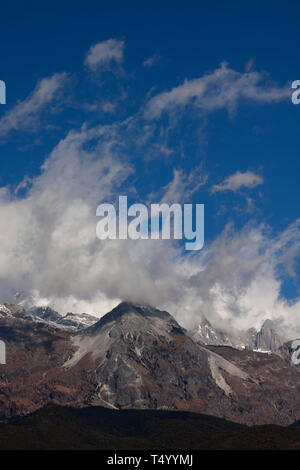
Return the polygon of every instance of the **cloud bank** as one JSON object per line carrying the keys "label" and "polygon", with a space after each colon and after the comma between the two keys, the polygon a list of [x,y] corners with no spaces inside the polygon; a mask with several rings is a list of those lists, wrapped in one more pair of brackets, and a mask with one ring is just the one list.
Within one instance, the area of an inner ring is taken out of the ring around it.
{"label": "cloud bank", "polygon": [[[148,149],[163,149],[167,158],[172,158],[172,153],[166,146],[166,135],[152,123],[164,112],[171,112],[191,104],[211,112],[222,107],[233,109],[243,98],[258,103],[272,103],[285,99],[287,89],[260,83],[263,77],[256,72],[238,73],[224,64],[213,72],[150,98],[136,114],[107,125],[83,125],[68,132],[47,157],[38,176],[29,180],[25,177],[18,187],[27,187],[25,195],[17,197],[15,192],[6,187],[0,188],[0,293],[1,301],[11,300],[14,290],[27,292],[33,302],[51,306],[62,313],[70,311],[91,313],[101,316],[121,300],[152,304],[169,310],[186,327],[193,327],[204,315],[217,324],[229,328],[259,327],[266,318],[280,319],[291,332],[300,332],[299,300],[292,304],[281,297],[282,281],[284,275],[295,276],[294,264],[299,254],[300,242],[300,220],[296,221],[279,234],[273,235],[269,227],[252,222],[237,232],[231,223],[200,252],[186,253],[179,242],[167,240],[99,240],[96,236],[96,208],[102,202],[115,203],[120,194],[132,195],[136,202],[142,201],[138,193],[142,184],[144,202],[185,202],[207,184],[208,175],[202,164],[189,171],[176,166],[167,184],[146,188],[144,175],[138,172],[131,154],[146,155]],[[0,122],[3,135],[11,129],[21,130],[35,123],[42,109],[48,105],[65,82],[66,74],[59,74],[41,81],[29,97],[14,107]],[[93,46],[86,57],[86,63],[91,69],[123,60],[123,43],[112,39]],[[252,172],[237,172],[213,187],[215,192],[229,190],[234,192],[243,187],[252,188],[262,183],[262,177]]]}
{"label": "cloud bank", "polygon": [[[70,311],[84,311],[100,316],[123,299],[152,304],[169,310],[187,327],[193,327],[204,315],[217,324],[226,328],[259,327],[265,318],[281,319],[290,331],[299,331],[300,323],[299,315],[300,301],[292,304],[281,298],[281,277],[282,271],[294,276],[293,264],[299,253],[300,245],[300,219],[273,238],[267,227],[250,225],[237,232],[229,224],[220,235],[200,252],[187,254],[180,245],[168,240],[112,240],[100,241],[95,234],[96,223],[95,210],[100,201],[115,202],[120,193],[128,189],[128,179],[134,170],[124,158],[123,147],[127,140],[120,141],[120,125],[113,125],[72,131],[56,147],[44,163],[41,175],[34,179],[26,197],[16,199],[3,189],[0,203],[0,223],[5,229],[0,232],[0,262],[1,298],[8,298],[13,289],[30,292],[35,302],[50,305],[63,313]],[[172,179],[160,195],[160,201],[168,201],[185,193],[188,186],[191,192],[197,178],[199,184],[205,184],[205,174],[200,181],[199,170],[188,175],[176,170]]]}

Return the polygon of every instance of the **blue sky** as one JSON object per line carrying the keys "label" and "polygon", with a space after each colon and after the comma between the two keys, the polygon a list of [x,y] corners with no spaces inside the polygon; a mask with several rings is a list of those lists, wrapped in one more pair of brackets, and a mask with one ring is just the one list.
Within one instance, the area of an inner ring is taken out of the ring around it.
{"label": "blue sky", "polygon": [[[168,305],[168,297],[175,296],[169,308],[178,309],[175,292],[186,286],[186,298],[203,297],[195,312],[189,300],[180,306],[186,319],[192,309],[193,322],[202,308],[220,320],[234,319],[235,305],[241,301],[238,318],[259,321],[265,316],[288,316],[289,324],[298,304],[299,284],[298,244],[299,190],[300,107],[292,105],[290,83],[300,77],[298,54],[300,11],[298,2],[252,2],[244,6],[239,2],[215,2],[211,7],[200,1],[115,2],[54,0],[47,2],[16,1],[1,6],[0,57],[0,77],[7,85],[7,104],[0,107],[2,223],[8,224],[9,241],[2,239],[4,256],[0,275],[4,280],[3,296],[14,288],[27,290],[45,302],[88,309],[87,303],[97,305],[98,311],[122,298]],[[170,202],[197,202],[205,204],[205,228],[206,248],[196,260],[169,247],[169,274],[159,265],[160,250],[146,245],[138,256],[136,247],[100,247],[90,240],[92,224],[85,217],[85,210],[93,212],[103,198],[110,202],[125,192],[133,202],[158,202],[167,196],[179,199]],[[82,246],[75,237],[62,248],[63,241],[53,242],[70,214],[70,225],[75,220],[87,230]],[[256,310],[243,296],[253,294],[254,284],[264,277],[269,281],[270,300],[267,307],[262,303]],[[90,271],[85,287],[77,290],[75,279],[66,284],[64,271],[84,273],[87,263]],[[136,278],[131,279],[123,290],[118,287],[130,262],[145,281],[135,290]],[[121,267],[117,263],[111,273],[103,260],[106,249],[108,259],[128,250],[129,256]],[[227,270],[235,271],[228,283],[217,277],[218,269],[225,279]],[[242,253],[253,250],[243,267],[238,264]],[[16,266],[18,258],[24,267],[7,274],[7,266]],[[85,250],[93,255],[93,261],[80,258]],[[183,279],[181,272],[189,262],[189,277]],[[139,272],[139,266],[149,254],[149,263]],[[78,257],[78,265],[70,263],[71,253]],[[22,245],[29,255],[25,258],[18,251]],[[56,199],[48,191],[56,186]],[[76,203],[78,211],[74,217],[72,205]],[[168,284],[174,268],[174,283]],[[221,255],[225,266],[217,265]],[[53,282],[61,275],[65,282]],[[47,213],[52,202],[56,209]],[[203,282],[203,269],[208,275]],[[225,248],[231,255],[221,254]],[[91,173],[99,171],[98,179]]]}

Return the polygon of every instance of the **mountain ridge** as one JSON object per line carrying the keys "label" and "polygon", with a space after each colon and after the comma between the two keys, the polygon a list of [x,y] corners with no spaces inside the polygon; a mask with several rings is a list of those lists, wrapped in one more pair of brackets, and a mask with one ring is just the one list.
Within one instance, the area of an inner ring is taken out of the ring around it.
{"label": "mountain ridge", "polygon": [[198,344],[177,322],[169,313],[147,306],[123,302],[93,325],[79,330],[61,329],[53,324],[34,321],[21,315],[19,309],[16,316],[4,314],[0,319],[0,336],[7,344],[7,364],[0,367],[0,418],[27,414],[50,402],[65,406],[83,407],[99,405],[117,409],[138,408],[196,411],[247,424],[258,424],[271,423],[288,425],[300,418],[300,405],[297,399],[297,392],[300,388],[299,367],[291,364],[290,357],[291,352],[288,348],[278,354],[265,354],[249,350],[240,350],[230,347]]}

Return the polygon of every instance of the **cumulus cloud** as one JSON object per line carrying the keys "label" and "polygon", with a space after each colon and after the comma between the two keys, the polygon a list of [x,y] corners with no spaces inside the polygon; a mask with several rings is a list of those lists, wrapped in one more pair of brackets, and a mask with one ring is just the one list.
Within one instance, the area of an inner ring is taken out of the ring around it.
{"label": "cumulus cloud", "polygon": [[255,103],[276,103],[286,99],[290,98],[290,86],[281,87],[267,82],[264,74],[254,71],[241,73],[229,68],[226,63],[222,63],[219,68],[197,79],[190,80],[186,79],[183,84],[176,87],[169,91],[162,92],[150,99],[145,108],[145,117],[149,119],[158,119],[165,112],[175,112],[179,109],[191,105],[206,113],[212,112],[224,108],[232,111],[243,101],[248,100]]}
{"label": "cumulus cloud", "polygon": [[213,186],[211,190],[212,193],[228,191],[232,191],[235,192],[242,188],[253,188],[259,185],[263,184],[263,179],[260,175],[248,170],[249,171],[243,172],[238,171],[227,178],[222,182]]}
{"label": "cumulus cloud", "polygon": [[67,73],[58,73],[40,80],[31,94],[23,101],[19,102],[0,119],[0,136],[4,136],[13,130],[23,130],[32,129],[36,127],[40,118],[41,113],[50,105],[53,104],[53,101],[66,84],[67,78]]}
{"label": "cumulus cloud", "polygon": [[191,256],[182,261],[181,270],[184,274],[176,302],[170,300],[163,306],[172,311],[185,324],[190,326],[198,323],[202,315],[209,319],[212,323],[227,330],[235,329],[242,330],[252,327],[260,328],[264,320],[268,318],[278,321],[286,331],[288,336],[295,338],[300,334],[300,319],[299,315],[300,301],[289,302],[281,296],[282,280],[283,271],[289,274],[289,269],[299,255],[300,220],[299,219],[276,236],[272,237],[267,227],[263,226],[246,225],[241,231],[236,231],[230,223],[219,236],[199,253]]}
{"label": "cumulus cloud", "polygon": [[112,62],[120,64],[123,60],[125,42],[115,39],[109,39],[98,43],[92,46],[87,54],[84,62],[87,67],[94,71],[103,68],[105,71],[109,68]]}
{"label": "cumulus cloud", "polygon": [[[295,276],[294,264],[300,249],[300,220],[296,222],[274,237],[267,227],[250,224],[238,232],[230,225],[201,251],[187,254],[180,242],[169,240],[99,240],[96,236],[96,208],[102,202],[115,203],[121,194],[134,195],[136,203],[140,201],[137,182],[143,185],[143,199],[152,202],[179,202],[194,195],[207,181],[207,175],[201,164],[189,173],[179,167],[174,170],[172,180],[162,188],[145,188],[145,179],[139,182],[130,156],[144,155],[148,148],[162,149],[170,155],[164,133],[157,129],[155,122],[145,121],[138,114],[105,126],[82,127],[71,131],[55,147],[45,161],[38,176],[34,178],[24,178],[14,192],[5,187],[0,188],[0,301],[8,300],[14,290],[27,292],[32,301],[49,305],[63,313],[70,311],[91,313],[101,316],[121,300],[148,303],[169,310],[186,327],[195,326],[203,315],[218,325],[231,328],[259,327],[266,318],[281,319],[290,331],[300,331],[299,302],[289,303],[281,297],[282,275]],[[285,99],[285,88],[261,84],[261,76],[252,72],[240,74],[223,65],[218,70],[197,80],[186,81],[184,85],[150,99],[146,109],[149,117],[158,118],[163,111],[175,110],[192,102],[206,110],[214,110],[223,107],[231,108],[244,98],[263,103]],[[21,121],[34,123],[45,103],[49,103],[58,89],[54,85],[52,94],[40,91],[34,96],[38,89],[20,107],[15,121],[11,118],[10,128],[22,129]],[[85,61],[91,69],[122,60],[123,46],[110,42],[108,46],[92,47]],[[249,171],[244,173],[238,172],[221,183],[222,190],[236,191],[242,187],[252,187],[262,183],[262,178]],[[138,163],[143,178],[142,157]]]}
{"label": "cumulus cloud", "polygon": [[0,262],[1,294],[7,296],[11,288],[37,294],[42,297],[62,299],[67,300],[69,296],[84,300],[99,293],[101,283],[97,275],[99,260],[99,244],[95,234],[95,211],[98,204],[104,198],[108,201],[131,171],[130,165],[118,159],[115,146],[116,130],[113,126],[88,129],[84,128],[76,132],[71,132],[56,147],[43,165],[41,175],[32,180],[30,188],[26,196],[16,199],[6,191],[1,193],[0,208],[0,220],[7,228],[0,234],[1,244]]}
{"label": "cumulus cloud", "polygon": [[[122,124],[90,128],[83,126],[80,130],[70,132],[55,148],[44,163],[41,174],[32,181],[28,193],[21,198],[16,198],[4,187],[0,192],[0,222],[3,229],[0,234],[0,293],[2,301],[8,298],[13,289],[28,292],[35,303],[48,304],[62,313],[69,311],[84,311],[101,316],[121,300],[148,303],[170,311],[185,327],[194,327],[204,315],[220,327],[241,329],[260,326],[267,317],[281,321],[290,334],[296,336],[300,333],[299,301],[291,305],[281,297],[282,274],[294,275],[294,262],[300,251],[300,219],[281,233],[273,237],[267,227],[251,224],[236,232],[231,224],[201,251],[187,254],[180,243],[170,240],[98,240],[95,231],[97,220],[94,213],[99,202],[116,202],[119,194],[127,194],[130,189],[129,179],[133,169],[124,155],[124,146],[128,145]],[[207,177],[200,168],[190,174],[175,170],[173,178],[160,195],[160,201],[174,202],[176,194],[194,190],[195,184],[203,185]]]}

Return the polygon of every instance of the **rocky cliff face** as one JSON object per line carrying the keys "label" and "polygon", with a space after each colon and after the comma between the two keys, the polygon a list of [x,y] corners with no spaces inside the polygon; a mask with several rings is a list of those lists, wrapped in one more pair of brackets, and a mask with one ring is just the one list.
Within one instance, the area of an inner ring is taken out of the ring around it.
{"label": "rocky cliff face", "polygon": [[212,325],[207,319],[203,319],[197,328],[189,333],[196,341],[204,345],[230,346],[239,349],[247,349],[256,350],[262,352],[272,352],[277,350],[285,343],[285,336],[276,323],[268,319],[263,324],[260,330],[256,331],[254,327],[244,331],[239,332],[233,331],[229,333],[214,327]]}
{"label": "rocky cliff face", "polygon": [[264,351],[275,351],[281,347],[284,342],[284,335],[280,331],[274,322],[268,319],[263,324],[261,329],[258,333],[256,337],[255,345],[256,349]]}
{"label": "rocky cliff face", "polygon": [[268,423],[289,424],[300,418],[300,404],[298,399],[300,388],[299,366],[291,364],[288,355],[266,354],[248,350],[240,350],[224,346],[205,346],[194,341],[169,313],[146,306],[124,302],[91,326],[78,330],[67,329],[52,320],[48,322],[34,320],[19,310],[14,314],[11,308],[0,317],[0,338],[7,343],[7,364],[0,366],[0,417],[25,414],[39,408],[48,402],[79,407],[91,405],[100,405],[118,409],[135,408],[186,410],[202,412],[248,424]]}
{"label": "rocky cliff face", "polygon": [[205,318],[201,322],[197,328],[190,332],[192,337],[198,342],[204,345],[224,345],[233,346],[233,342],[230,338],[228,334],[219,329],[213,327],[211,323]]}

